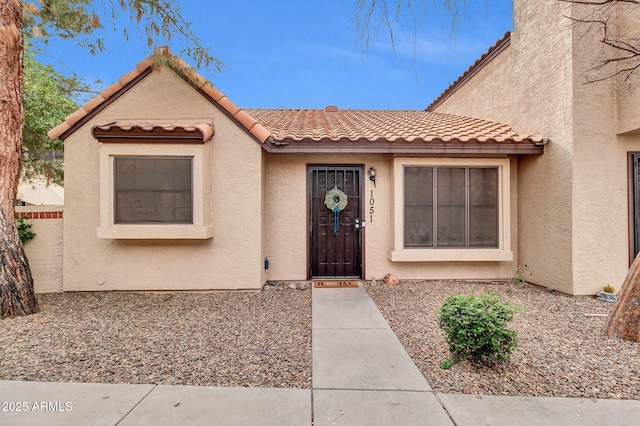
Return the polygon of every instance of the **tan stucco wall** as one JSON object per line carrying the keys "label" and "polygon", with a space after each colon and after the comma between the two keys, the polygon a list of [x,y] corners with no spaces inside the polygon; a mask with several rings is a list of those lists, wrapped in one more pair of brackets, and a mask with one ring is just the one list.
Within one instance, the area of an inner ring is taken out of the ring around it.
{"label": "tan stucco wall", "polygon": [[618,85],[620,88],[617,95],[617,125],[616,132],[619,134],[635,135],[640,134],[640,114],[637,113],[640,109],[640,96],[635,95],[636,91],[628,87],[623,82]]}
{"label": "tan stucco wall", "polygon": [[565,7],[561,2],[549,1],[514,1],[515,32],[512,36],[513,68],[513,120],[510,124],[519,132],[533,134],[550,138],[544,154],[539,157],[523,158],[519,165],[519,260],[521,264],[528,264],[534,275],[530,279],[535,283],[573,294],[572,199],[573,167],[572,160],[573,133],[572,129],[573,115],[571,36],[569,23],[562,16]]}
{"label": "tan stucco wall", "polygon": [[263,151],[261,159],[261,191],[262,195],[261,200],[261,230],[263,237],[261,240],[261,255],[263,259],[263,265],[261,279],[261,281],[264,285],[269,279],[269,266],[264,264],[264,261],[267,260],[268,246],[268,230],[267,226],[268,222],[267,217],[267,196],[268,198],[267,189],[267,153]]}
{"label": "tan stucco wall", "polygon": [[442,104],[438,106],[436,111],[479,118],[502,123],[510,123],[512,119],[512,110],[506,106],[511,104],[512,92],[512,78],[511,69],[512,65],[510,44],[474,75],[468,82],[457,89],[455,93],[446,99]]}
{"label": "tan stucco wall", "polygon": [[636,90],[625,93],[617,91],[613,79],[602,81],[595,84],[583,84],[585,80],[584,73],[595,65],[603,56],[600,34],[593,31],[585,33],[583,28],[577,28],[572,32],[575,49],[574,70],[574,119],[573,170],[574,290],[576,294],[592,294],[608,283],[618,287],[623,281],[629,266],[629,236],[632,231],[629,227],[628,214],[629,197],[628,178],[628,151],[640,151],[640,135],[623,137],[617,137],[616,108],[620,106],[619,99],[624,96],[628,103],[626,107],[640,102],[640,92]]}
{"label": "tan stucco wall", "polygon": [[34,289],[36,293],[49,293],[62,291],[63,285],[63,219],[47,217],[43,218],[35,218],[41,213],[63,213],[63,206],[16,206],[17,215],[33,214],[32,218],[27,219],[27,223],[32,225],[31,230],[36,234],[35,238],[23,244],[34,282]]}
{"label": "tan stucco wall", "polygon": [[[66,195],[64,241],[64,290],[151,290],[260,289],[263,283],[263,237],[262,151],[257,142],[173,72],[163,69],[148,76],[79,129],[65,141],[65,187]],[[210,158],[199,171],[194,166],[194,174],[203,173],[203,184],[205,219],[213,228],[213,238],[198,240],[113,239],[96,237],[100,224],[100,144],[90,134],[91,126],[117,121],[193,122],[214,121],[215,133],[213,139],[205,144],[204,150],[211,151],[202,158]]]}
{"label": "tan stucco wall", "polygon": [[[640,91],[620,93],[611,80],[585,86],[584,74],[603,55],[595,33],[585,36],[583,27],[574,25],[562,15],[573,16],[573,6],[559,2],[539,0],[515,0],[514,5],[515,30],[512,34],[510,51],[511,61],[512,100],[502,106],[507,114],[513,114],[510,123],[516,131],[546,137],[550,140],[543,156],[521,157],[518,164],[518,258],[520,264],[528,264],[534,274],[530,281],[568,293],[579,294],[594,294],[608,283],[621,283],[629,266],[629,221],[628,152],[640,151],[640,137],[634,133],[640,127],[637,112],[640,107]],[[480,73],[459,93],[476,102],[477,116],[488,118],[499,116],[484,92],[499,90],[486,85],[488,78]],[[459,94],[455,92],[446,112],[469,113],[468,98],[463,102],[455,99]],[[637,30],[637,17],[624,13],[623,26]],[[482,72],[499,75],[493,68],[488,67]]]}
{"label": "tan stucco wall", "polygon": [[[402,279],[492,279],[496,278],[507,279],[512,277],[515,261],[494,262],[460,261],[451,262],[429,261],[420,262],[390,261],[390,251],[393,246],[393,222],[395,217],[393,199],[394,190],[393,177],[393,157],[388,155],[322,154],[269,154],[267,161],[267,206],[267,255],[270,260],[270,268],[267,275],[269,280],[302,280],[307,278],[308,257],[307,192],[307,165],[359,165],[363,166],[364,190],[362,197],[366,227],[364,233],[364,274],[367,279],[374,277],[378,279],[391,272]],[[511,160],[511,212],[510,243],[515,252],[517,221],[515,215],[517,199],[515,191],[517,184],[516,162]],[[377,178],[375,187],[365,174],[369,167],[377,168]],[[374,212],[372,219],[369,213],[372,191]],[[400,192],[402,183],[398,183],[395,190]]]}
{"label": "tan stucco wall", "polygon": [[550,142],[543,157],[523,160],[520,167],[520,258],[534,270],[534,282],[577,295],[596,294],[607,283],[621,283],[629,267],[628,184],[627,151],[640,149],[637,138],[621,143],[616,134],[616,92],[612,80],[586,85],[584,75],[603,55],[595,32],[585,34],[586,27],[572,25],[563,15],[572,16],[571,6],[552,2],[531,2],[517,1],[514,49],[514,82],[518,81],[519,89],[514,88],[514,110],[519,107],[512,124],[517,130],[549,137]]}
{"label": "tan stucco wall", "polygon": [[566,292],[572,293],[571,186],[572,177],[571,146],[572,141],[571,76],[570,33],[567,26],[552,16],[560,16],[560,2],[540,1],[516,1],[514,5],[515,30],[511,35],[511,45],[502,52],[440,106],[435,111],[472,116],[510,124],[517,132],[551,138],[543,156],[519,157],[517,169],[517,199],[518,247],[517,264],[529,266],[533,273],[531,281]]}
{"label": "tan stucco wall", "polygon": [[267,275],[268,280],[307,280],[307,205],[306,166],[300,156],[283,154],[284,155],[265,155],[266,167],[265,193],[266,197],[265,213],[266,241],[266,255],[271,263]]}

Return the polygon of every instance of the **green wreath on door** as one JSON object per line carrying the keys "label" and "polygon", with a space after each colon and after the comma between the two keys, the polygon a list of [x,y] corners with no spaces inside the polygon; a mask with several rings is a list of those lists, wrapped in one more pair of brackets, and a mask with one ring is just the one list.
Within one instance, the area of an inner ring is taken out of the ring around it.
{"label": "green wreath on door", "polygon": [[348,204],[348,196],[342,191],[336,187],[326,191],[324,204],[327,208],[334,213],[334,233],[337,233],[339,228],[339,216],[340,212],[346,208]]}

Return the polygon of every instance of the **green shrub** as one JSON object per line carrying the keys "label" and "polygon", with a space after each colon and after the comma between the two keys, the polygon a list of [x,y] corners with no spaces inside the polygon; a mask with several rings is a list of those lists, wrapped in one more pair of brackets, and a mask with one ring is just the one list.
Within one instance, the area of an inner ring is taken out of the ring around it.
{"label": "green shrub", "polygon": [[452,359],[448,359],[446,360],[445,360],[440,363],[440,367],[443,369],[449,369],[453,364],[454,363]]}
{"label": "green shrub", "polygon": [[461,359],[467,359],[477,365],[490,365],[500,361],[508,360],[513,349],[517,348],[517,333],[506,328],[516,312],[522,309],[502,302],[497,296],[488,293],[478,296],[461,294],[447,297],[438,312],[438,325],[444,331],[445,339],[449,346],[449,350],[452,356],[446,368]]}
{"label": "green shrub", "polygon": [[25,222],[28,220],[27,217],[21,217],[16,219],[18,228],[19,236],[22,243],[23,243],[32,239],[37,235],[31,230],[32,224]]}

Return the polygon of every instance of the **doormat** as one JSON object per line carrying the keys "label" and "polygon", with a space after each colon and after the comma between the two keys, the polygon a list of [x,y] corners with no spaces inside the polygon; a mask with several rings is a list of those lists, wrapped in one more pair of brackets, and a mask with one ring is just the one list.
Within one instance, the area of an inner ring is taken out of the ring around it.
{"label": "doormat", "polygon": [[359,287],[359,282],[356,280],[318,280],[314,282],[314,287],[317,288],[355,288]]}

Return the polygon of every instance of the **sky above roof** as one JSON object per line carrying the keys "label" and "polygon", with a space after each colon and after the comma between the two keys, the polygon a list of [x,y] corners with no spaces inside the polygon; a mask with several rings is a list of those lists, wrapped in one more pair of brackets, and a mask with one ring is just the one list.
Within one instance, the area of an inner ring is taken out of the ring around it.
{"label": "sky above roof", "polygon": [[[384,27],[380,30],[378,39],[371,42],[365,52],[362,44],[357,42],[358,34],[354,18],[357,0],[279,0],[275,1],[245,0],[228,1],[208,0],[190,0],[181,3],[184,18],[192,23],[194,31],[213,54],[224,62],[225,69],[221,72],[201,68],[197,71],[241,108],[323,108],[328,105],[335,105],[342,109],[424,109],[478,58],[506,32],[512,29],[512,0],[469,1],[454,36],[450,37],[450,26],[433,8],[429,0],[428,17],[416,33],[410,23],[401,21],[396,24],[394,35],[395,53]],[[111,30],[104,30],[108,51],[93,56],[69,40],[51,39],[38,57],[40,61],[51,64],[59,71],[68,75],[73,73],[89,82],[101,80],[96,89],[104,88],[135,67],[136,63],[150,55],[153,50],[132,31],[128,41]],[[177,40],[159,41],[158,45],[168,45],[175,54],[182,47]]]}

